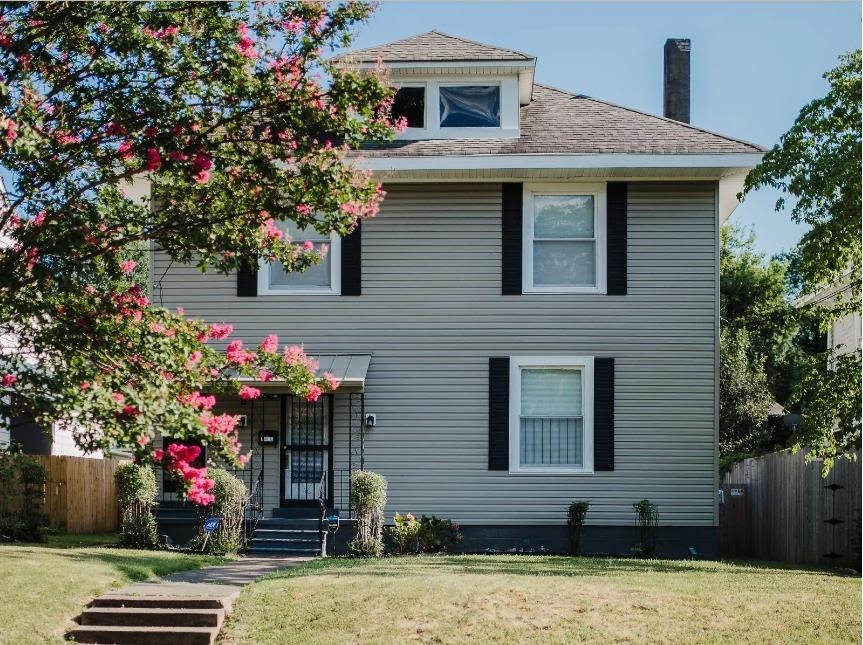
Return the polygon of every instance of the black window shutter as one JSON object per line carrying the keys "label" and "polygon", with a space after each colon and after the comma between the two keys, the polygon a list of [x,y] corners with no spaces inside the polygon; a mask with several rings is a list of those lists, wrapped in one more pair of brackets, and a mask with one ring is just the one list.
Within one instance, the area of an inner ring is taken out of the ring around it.
{"label": "black window shutter", "polygon": [[627,184],[623,182],[608,182],[607,188],[607,295],[627,295]]}
{"label": "black window shutter", "polygon": [[523,185],[519,183],[502,183],[502,295],[522,295],[522,243],[523,231],[522,227],[523,217],[522,209],[523,205]]}
{"label": "black window shutter", "polygon": [[489,427],[488,470],[509,470],[509,374],[510,362],[508,357],[489,357]]}
{"label": "black window shutter", "polygon": [[594,363],[594,471],[614,471],[614,358],[595,358]]}
{"label": "black window shutter", "polygon": [[361,296],[362,285],[361,223],[358,221],[355,229],[341,240],[341,296]]}
{"label": "black window shutter", "polygon": [[257,265],[257,261],[249,261],[242,265],[237,271],[237,297],[256,297],[258,284]]}

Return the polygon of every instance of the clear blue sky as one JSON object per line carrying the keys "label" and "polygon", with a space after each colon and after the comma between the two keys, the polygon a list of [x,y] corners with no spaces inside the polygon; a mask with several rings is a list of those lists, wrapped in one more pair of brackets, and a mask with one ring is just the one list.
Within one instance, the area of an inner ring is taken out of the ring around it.
{"label": "clear blue sky", "polygon": [[[860,47],[861,11],[860,2],[726,3],[678,2],[674,3],[560,2],[384,2],[369,23],[360,28],[354,46],[362,48],[434,29],[538,56],[536,81],[657,114],[662,112],[662,48],[667,37],[689,37],[692,41],[692,79],[691,120],[694,125],[770,147],[789,128],[803,105],[826,92],[827,84],[820,76],[835,65],[840,53]],[[759,250],[770,254],[793,246],[805,229],[791,223],[788,215],[773,212],[777,192],[762,191],[749,197],[734,213],[733,220],[754,228]]]}

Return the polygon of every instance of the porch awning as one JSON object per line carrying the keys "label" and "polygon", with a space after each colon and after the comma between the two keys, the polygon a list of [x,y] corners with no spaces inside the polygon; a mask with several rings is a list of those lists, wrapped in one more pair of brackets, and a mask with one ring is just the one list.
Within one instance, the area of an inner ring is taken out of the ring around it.
{"label": "porch awning", "polygon": [[[310,354],[309,356],[317,360],[319,365],[317,372],[319,377],[328,372],[340,382],[339,389],[347,388],[364,390],[365,380],[372,354]],[[278,377],[266,382],[249,377],[240,377],[238,381],[257,387],[273,390],[283,386],[283,382]]]}

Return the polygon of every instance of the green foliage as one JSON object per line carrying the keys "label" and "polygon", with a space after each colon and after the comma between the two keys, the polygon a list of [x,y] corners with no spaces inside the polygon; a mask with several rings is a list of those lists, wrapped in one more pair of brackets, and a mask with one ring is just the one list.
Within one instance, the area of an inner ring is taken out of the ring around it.
{"label": "green foliage", "polygon": [[[74,440],[86,450],[132,447],[141,461],[152,456],[153,428],[161,428],[177,439],[203,441],[211,454],[237,465],[235,434],[224,422],[209,433],[198,392],[237,393],[237,377],[267,370],[292,392],[313,399],[332,388],[299,361],[288,362],[279,351],[234,352],[235,359],[226,358],[220,336],[206,324],[148,303],[143,248],[153,242],[174,260],[228,275],[253,256],[299,271],[321,261],[321,253],[306,250],[278,232],[282,221],[344,235],[375,213],[383,197],[378,182],[347,159],[360,142],[391,138],[390,88],[381,75],[340,67],[328,59],[334,51],[350,42],[353,28],[372,12],[366,2],[174,3],[149,1],[129,3],[0,2],[0,164],[10,172],[9,205],[0,212],[0,235],[10,242],[0,247],[0,335],[14,334],[24,352],[0,354],[0,376],[12,396],[0,397],[0,417],[27,415],[43,425],[75,416]],[[150,185],[142,198],[134,180]],[[27,360],[38,347],[38,368]]]}
{"label": "green foliage", "polygon": [[812,357],[794,394],[805,411],[797,429],[791,438],[792,451],[807,450],[807,459],[823,458],[823,474],[825,478],[833,466],[836,458],[856,459],[855,451],[860,450],[861,432],[861,354],[859,350],[849,353],[841,353],[834,351]]}
{"label": "green foliage", "polygon": [[383,552],[383,540],[382,536],[383,514],[387,499],[387,481],[382,475],[369,471],[359,471],[352,474],[351,479],[351,502],[357,517],[356,528],[356,536],[348,546],[350,554],[357,557],[379,557]]}
{"label": "green foliage", "polygon": [[654,557],[656,550],[656,533],[658,525],[658,506],[647,499],[643,499],[633,504],[633,508],[636,514],[635,523],[638,530],[639,538],[639,542],[637,546],[632,549],[633,554],[639,557],[649,558]]}
{"label": "green foliage", "polygon": [[115,477],[121,514],[121,529],[120,544],[128,548],[151,549],[158,545],[157,525],[152,510],[157,493],[157,487],[155,473],[152,467],[146,464],[124,463],[118,466],[115,472]]}
{"label": "green foliage", "polygon": [[569,528],[570,544],[570,553],[577,556],[581,551],[581,543],[582,531],[587,513],[591,504],[587,501],[574,501],[568,506],[567,523]]}
{"label": "green foliage", "polygon": [[754,450],[762,438],[762,428],[766,421],[773,399],[768,387],[764,366],[764,358],[750,352],[749,335],[746,329],[722,328],[720,334],[720,379],[719,388],[720,410],[720,451],[723,455]]}
{"label": "green foliage", "polygon": [[[841,55],[838,66],[824,75],[831,86],[826,96],[812,101],[803,108],[791,128],[748,176],[743,195],[764,186],[774,187],[796,199],[790,217],[811,227],[799,242],[797,269],[803,294],[813,294],[828,286],[839,286],[850,280],[851,287],[846,298],[832,304],[832,315],[851,310],[860,311],[861,217],[861,50]],[[785,199],[781,198],[776,205],[777,210],[783,210]]]}
{"label": "green foliage", "polygon": [[0,541],[43,541],[46,518],[43,512],[44,494],[44,486],[47,480],[47,472],[35,457],[23,453],[15,449],[5,450],[0,447]]}
{"label": "green foliage", "polygon": [[394,523],[393,527],[386,527],[385,530],[386,537],[393,541],[395,553],[400,554],[404,554],[416,552],[419,548],[419,538],[420,524],[413,514],[409,513],[402,515],[396,512],[393,519]]}
{"label": "green foliage", "polygon": [[422,515],[419,524],[418,536],[422,550],[428,552],[439,552],[446,551],[462,541],[463,535],[459,530],[459,525],[451,520],[433,516],[429,517]]}
{"label": "green foliage", "polygon": [[244,548],[244,537],[243,526],[245,519],[245,509],[248,493],[243,481],[222,468],[209,467],[208,476],[216,483],[212,490],[215,500],[213,504],[198,508],[199,530],[195,544],[203,548],[205,534],[203,530],[203,523],[206,518],[214,516],[220,520],[218,529],[211,534],[206,542],[206,553],[233,554]]}

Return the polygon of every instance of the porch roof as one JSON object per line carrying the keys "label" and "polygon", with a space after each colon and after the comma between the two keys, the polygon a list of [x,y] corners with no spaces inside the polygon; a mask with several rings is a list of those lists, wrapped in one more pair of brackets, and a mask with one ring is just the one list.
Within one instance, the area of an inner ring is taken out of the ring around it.
{"label": "porch roof", "polygon": [[[320,364],[316,373],[318,378],[327,372],[339,381],[339,389],[346,388],[364,390],[365,380],[372,354],[309,354]],[[269,389],[277,389],[285,383],[280,379],[276,378],[266,382],[248,377],[240,377],[238,380],[244,383]]]}

